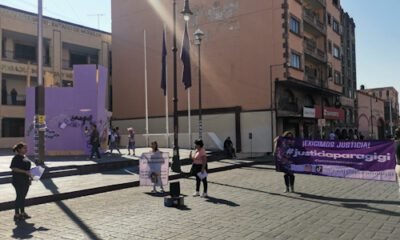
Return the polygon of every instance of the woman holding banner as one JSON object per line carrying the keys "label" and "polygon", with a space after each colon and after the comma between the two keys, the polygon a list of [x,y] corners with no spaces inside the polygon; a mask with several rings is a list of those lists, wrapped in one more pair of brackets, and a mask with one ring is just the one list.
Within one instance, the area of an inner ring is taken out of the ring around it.
{"label": "woman holding banner", "polygon": [[276,166],[277,171],[280,171],[284,173],[284,179],[286,188],[284,192],[289,192],[289,186],[291,192],[294,192],[294,186],[295,178],[294,174],[291,169],[291,166],[290,155],[287,150],[292,147],[294,139],[293,133],[289,131],[285,131],[280,137],[281,138],[276,138],[275,148]]}
{"label": "woman holding banner", "polygon": [[400,128],[396,128],[395,133],[395,149],[396,165],[395,169],[397,177],[397,181],[399,188],[399,195],[400,193]]}
{"label": "woman holding banner", "polygon": [[[161,190],[159,191],[162,193],[164,193],[163,184],[161,178],[161,164],[153,165],[154,164],[150,165],[152,167],[150,177],[153,184],[153,188],[152,193],[157,193],[156,186],[159,185]],[[158,144],[157,141],[152,141],[154,142],[151,142],[152,153],[155,154],[159,154],[161,153],[158,148]],[[157,158],[159,157],[158,155]]]}

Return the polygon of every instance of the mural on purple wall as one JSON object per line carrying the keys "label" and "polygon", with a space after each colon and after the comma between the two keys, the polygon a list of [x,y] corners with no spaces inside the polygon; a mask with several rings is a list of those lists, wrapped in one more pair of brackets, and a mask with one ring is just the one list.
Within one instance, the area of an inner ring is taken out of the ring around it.
{"label": "mural on purple wall", "polygon": [[[45,111],[47,127],[45,137],[46,135],[45,150],[47,155],[72,154],[88,154],[90,150],[89,140],[91,124],[96,124],[101,137],[101,146],[106,149],[110,116],[105,106],[106,99],[107,73],[107,69],[101,66],[91,65],[74,65],[74,86],[61,88],[46,88],[45,93]],[[33,120],[35,103],[34,88],[28,88],[26,94],[27,98],[25,127],[26,131],[26,141],[30,147],[28,154],[32,154],[33,152],[35,130]]]}

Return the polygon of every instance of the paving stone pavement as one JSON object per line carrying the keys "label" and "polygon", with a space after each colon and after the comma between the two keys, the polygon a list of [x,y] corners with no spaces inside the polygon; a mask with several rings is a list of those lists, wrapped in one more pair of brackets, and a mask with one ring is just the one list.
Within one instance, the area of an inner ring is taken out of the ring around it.
{"label": "paving stone pavement", "polygon": [[180,179],[181,192],[189,196],[185,197],[186,208],[181,209],[164,207],[162,195],[151,195],[149,187],[138,187],[77,198],[64,201],[28,207],[27,211],[33,218],[15,225],[12,219],[13,211],[0,212],[0,239],[145,239],[242,239],[338,239],[342,240],[351,239],[361,240],[370,239],[399,239],[400,231],[400,202],[396,184],[392,182],[363,181],[296,174],[296,193],[283,193],[283,175],[274,171],[271,166],[263,165],[254,166],[209,174],[209,190],[210,198],[191,197],[195,183],[194,179]]}

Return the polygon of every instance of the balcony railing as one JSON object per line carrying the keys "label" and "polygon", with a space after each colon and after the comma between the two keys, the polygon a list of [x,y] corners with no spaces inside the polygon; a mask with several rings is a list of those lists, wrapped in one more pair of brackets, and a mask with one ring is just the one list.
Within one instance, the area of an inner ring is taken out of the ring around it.
{"label": "balcony railing", "polygon": [[322,50],[317,48],[316,46],[316,42],[312,40],[308,39],[304,39],[304,52],[309,55],[323,62],[326,62],[326,53]]}
{"label": "balcony railing", "polygon": [[279,109],[281,110],[293,112],[297,113],[299,112],[299,108],[297,104],[298,103],[290,102],[286,102],[283,101],[279,102]]}
{"label": "balcony railing", "polygon": [[[12,62],[22,63],[26,64],[30,63],[31,64],[37,64],[37,58],[31,59],[21,57],[19,58],[15,57],[15,55],[14,51],[6,50],[4,50],[2,56],[2,60]],[[50,58],[47,56],[43,56],[43,65],[46,66],[50,66]]]}
{"label": "balcony railing", "polygon": [[323,34],[326,34],[326,25],[322,22],[319,20],[318,16],[311,11],[311,10],[303,8],[303,17],[305,22],[312,26],[316,29]]}
{"label": "balcony railing", "polygon": [[304,0],[307,2],[316,2],[320,4],[321,6],[325,8],[326,6],[326,0]]}
{"label": "balcony railing", "polygon": [[26,95],[20,95],[12,96],[3,94],[2,97],[2,105],[4,105],[25,106],[26,100]]}

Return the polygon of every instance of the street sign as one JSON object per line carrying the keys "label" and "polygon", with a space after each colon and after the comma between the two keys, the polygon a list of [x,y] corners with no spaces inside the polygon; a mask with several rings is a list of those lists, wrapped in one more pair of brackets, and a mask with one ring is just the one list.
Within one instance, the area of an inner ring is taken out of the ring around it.
{"label": "street sign", "polygon": [[324,119],[318,119],[318,126],[323,127],[326,125],[326,120]]}

